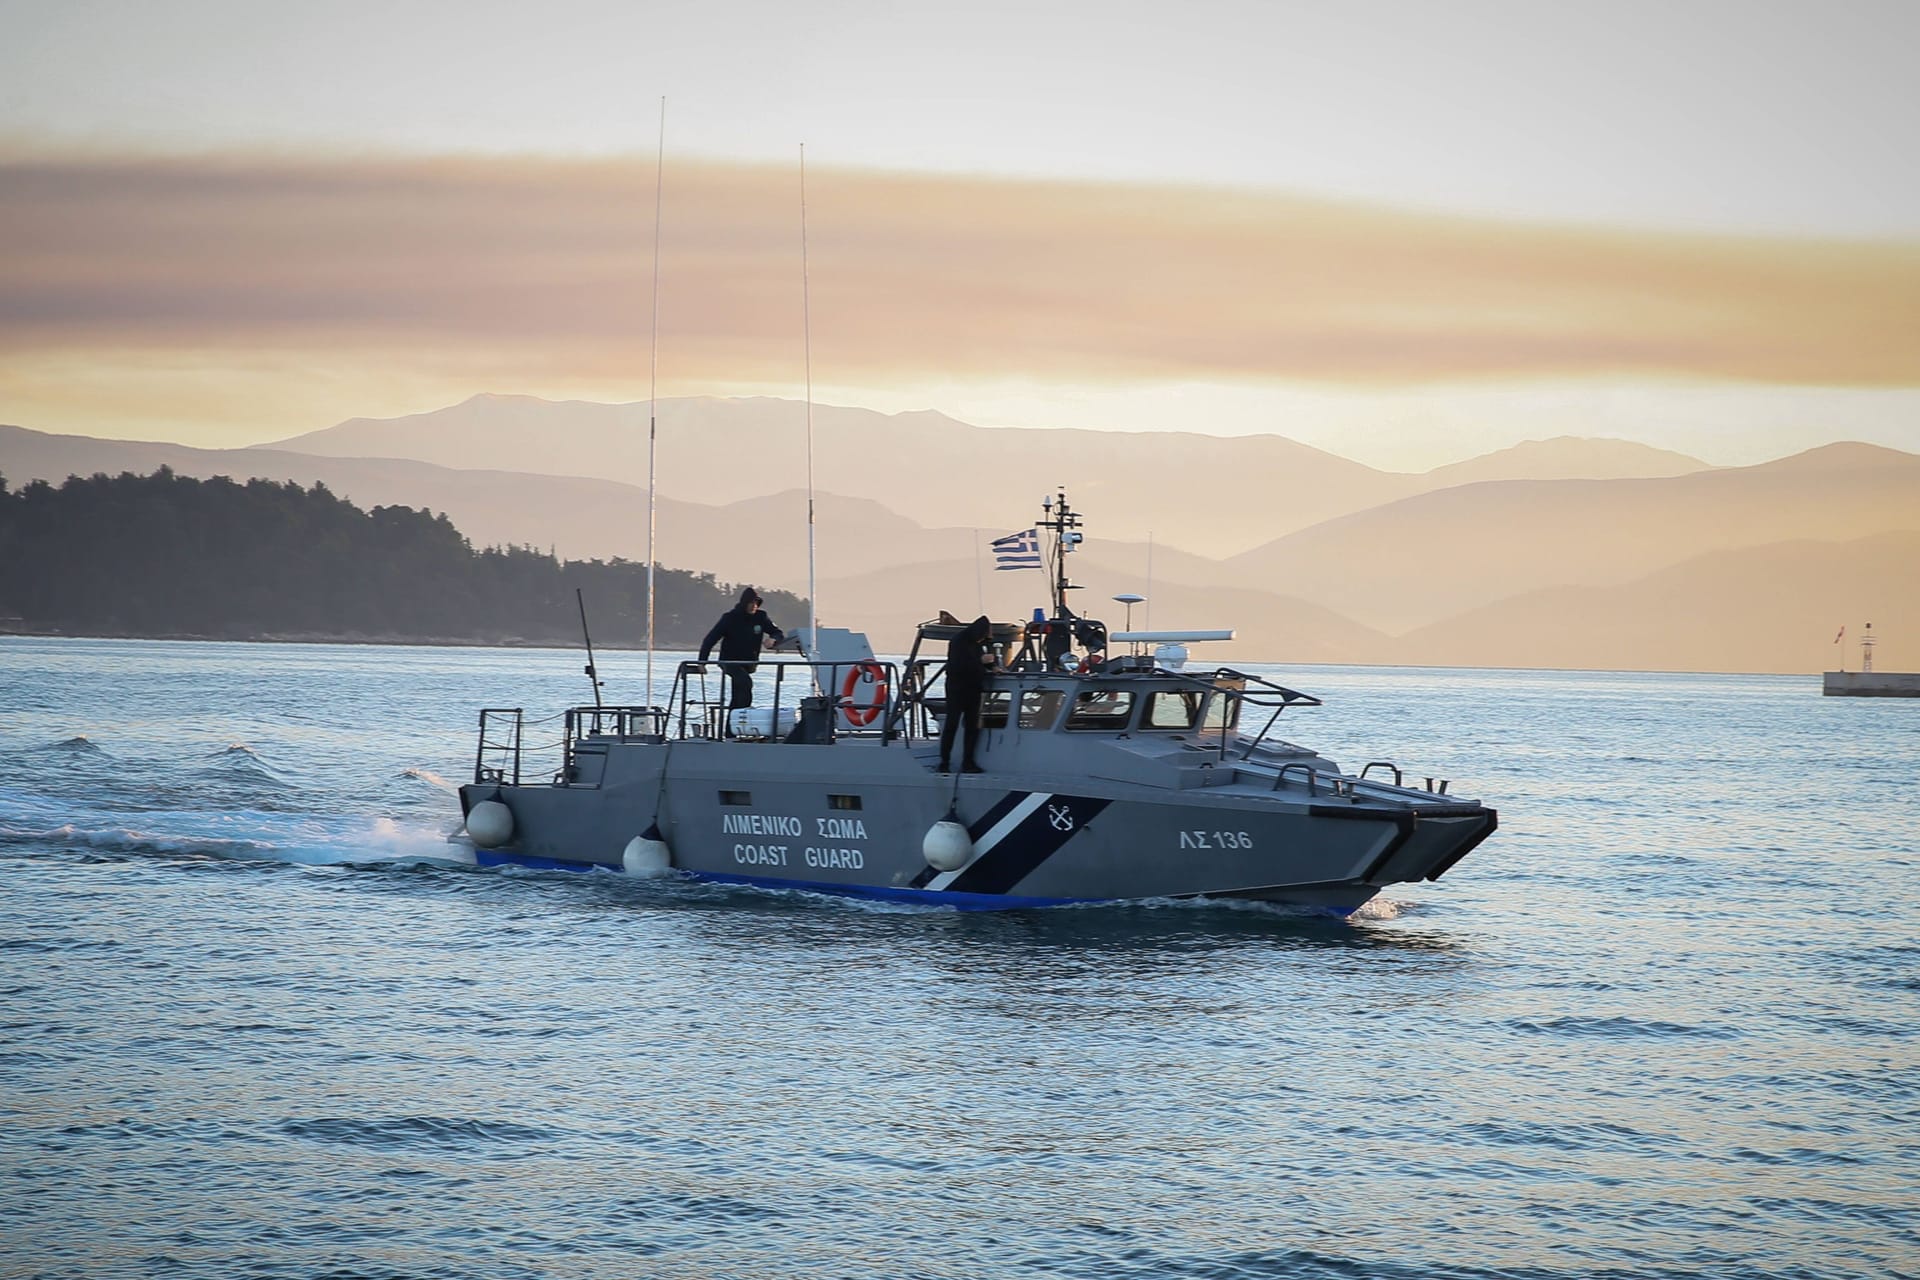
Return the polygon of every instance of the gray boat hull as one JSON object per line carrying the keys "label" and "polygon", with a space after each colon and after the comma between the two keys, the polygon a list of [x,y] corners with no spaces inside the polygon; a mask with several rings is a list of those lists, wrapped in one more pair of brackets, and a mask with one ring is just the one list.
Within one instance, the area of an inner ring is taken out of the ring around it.
{"label": "gray boat hull", "polygon": [[[481,864],[620,869],[628,843],[657,825],[677,873],[699,879],[989,909],[1196,896],[1251,898],[1348,913],[1394,882],[1436,878],[1494,830],[1498,816],[1478,804],[1378,783],[1330,789],[1303,769],[1286,773],[1213,760],[1138,758],[1116,750],[1108,768],[1053,775],[1032,768],[961,775],[935,773],[930,749],[856,738],[812,745],[703,740],[585,739],[574,754],[570,779],[549,784],[478,782],[461,787],[463,812],[495,799],[512,812],[512,837],[475,854]],[[953,871],[936,871],[923,854],[923,839],[950,811],[968,830],[972,856]]]}

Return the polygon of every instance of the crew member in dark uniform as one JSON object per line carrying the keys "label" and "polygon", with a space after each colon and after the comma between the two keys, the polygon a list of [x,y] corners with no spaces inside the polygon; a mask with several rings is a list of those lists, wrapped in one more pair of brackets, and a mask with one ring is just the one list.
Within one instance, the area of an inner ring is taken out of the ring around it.
{"label": "crew member in dark uniform", "polygon": [[761,608],[763,601],[753,587],[743,587],[737,605],[724,613],[705,637],[699,651],[699,662],[705,664],[717,642],[721,669],[731,681],[729,710],[751,706],[753,697],[752,676],[762,649],[784,640],[784,634]]}
{"label": "crew member in dark uniform", "polygon": [[952,743],[956,734],[964,723],[962,771],[968,773],[984,772],[975,759],[980,723],[981,702],[987,674],[995,659],[989,644],[991,628],[990,618],[982,614],[949,641],[945,674],[946,708],[941,730],[939,771],[949,773]]}

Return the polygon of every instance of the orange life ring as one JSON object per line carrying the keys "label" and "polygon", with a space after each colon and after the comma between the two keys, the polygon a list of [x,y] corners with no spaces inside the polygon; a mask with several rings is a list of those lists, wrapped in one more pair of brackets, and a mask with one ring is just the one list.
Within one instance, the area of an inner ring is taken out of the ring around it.
{"label": "orange life ring", "polygon": [[[887,704],[889,693],[885,670],[876,662],[864,662],[851,667],[842,685],[842,711],[849,724],[858,727],[868,725],[876,719]],[[872,688],[872,701],[867,703],[854,703],[854,693],[864,677]]]}

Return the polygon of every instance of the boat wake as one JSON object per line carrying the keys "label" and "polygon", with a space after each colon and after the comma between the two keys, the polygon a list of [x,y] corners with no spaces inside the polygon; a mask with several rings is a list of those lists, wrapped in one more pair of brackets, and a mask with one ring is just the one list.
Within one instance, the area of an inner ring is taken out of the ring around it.
{"label": "boat wake", "polygon": [[1184,897],[1180,898],[1152,898],[1120,902],[1080,904],[1067,910],[1146,909],[1169,912],[1227,913],[1287,920],[1389,921],[1399,918],[1402,910],[1413,905],[1382,898],[1371,899],[1350,913],[1343,914],[1330,908],[1258,899],[1218,897]]}
{"label": "boat wake", "polygon": [[416,767],[406,767],[394,776],[397,780],[421,782],[444,794],[458,797],[458,786],[433,771]]}
{"label": "boat wake", "polygon": [[1398,919],[1407,911],[1418,906],[1414,903],[1398,901],[1382,897],[1377,897],[1360,905],[1349,917],[1350,919],[1372,921],[1388,921]]}
{"label": "boat wake", "polygon": [[123,856],[273,862],[313,866],[355,864],[465,863],[471,860],[458,846],[450,845],[440,825],[399,822],[391,818],[320,818],[260,810],[212,813],[179,812],[142,814],[136,826],[101,817],[62,819],[44,812],[0,810],[0,849],[29,853],[72,851]]}

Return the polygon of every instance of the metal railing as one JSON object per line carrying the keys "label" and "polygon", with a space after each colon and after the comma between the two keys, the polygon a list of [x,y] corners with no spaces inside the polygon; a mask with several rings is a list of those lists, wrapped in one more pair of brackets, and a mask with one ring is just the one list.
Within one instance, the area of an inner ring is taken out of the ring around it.
{"label": "metal railing", "polygon": [[[523,740],[527,723],[521,708],[491,708],[480,711],[474,778],[477,783],[520,784],[526,755],[558,750],[556,781],[573,780],[576,752],[589,739],[665,742],[669,739],[717,738],[728,734],[730,684],[723,664],[688,661],[680,663],[666,706],[576,706],[539,723],[563,720],[561,738],[529,748]],[[884,732],[901,695],[897,664],[878,660],[821,662],[774,659],[757,663],[756,678],[772,675],[772,708],[759,703],[752,709],[769,713],[773,730],[763,735],[735,735],[745,740],[784,741],[790,726],[784,712],[795,711],[819,687],[829,691],[826,722],[807,741],[829,742],[841,737],[876,738],[911,745],[914,735]],[[840,714],[849,704],[841,689],[847,673],[871,666],[880,669],[887,702],[875,706],[867,724],[848,724]],[[718,689],[709,684],[709,675],[717,676]]]}
{"label": "metal railing", "polygon": [[[766,735],[768,741],[783,739],[788,728],[782,713],[799,710],[803,701],[821,690],[830,703],[826,741],[841,737],[882,737],[902,694],[898,664],[877,659],[853,661],[817,661],[802,659],[770,659],[755,663],[754,679],[772,674],[772,707],[756,703],[752,709],[770,711],[772,732]],[[726,662],[680,662],[662,723],[671,723],[677,738],[713,738],[727,735],[731,684]],[[849,708],[850,697],[844,690],[852,674],[872,666],[881,670],[886,701],[874,708],[866,724],[846,724],[841,713]],[[719,688],[710,690],[708,675],[712,675]]]}
{"label": "metal railing", "polygon": [[1391,761],[1373,761],[1364,766],[1359,776],[1362,780],[1366,779],[1372,770],[1376,768],[1383,768],[1391,772],[1395,787],[1403,786],[1403,774],[1401,769]]}
{"label": "metal railing", "polygon": [[[474,782],[518,785],[520,781],[521,748],[523,725],[523,708],[487,708],[479,712],[479,729],[474,772]],[[488,764],[489,752],[495,753],[497,763]]]}
{"label": "metal railing", "polygon": [[[1357,802],[1361,797],[1361,788],[1366,788],[1377,797],[1388,785],[1381,782],[1370,782],[1368,774],[1377,767],[1391,771],[1394,779],[1392,786],[1397,791],[1419,790],[1405,786],[1403,771],[1391,761],[1374,761],[1367,764],[1358,775],[1348,775],[1325,773],[1303,762],[1294,762],[1283,765],[1276,772],[1270,790],[1279,792],[1290,774],[1297,770],[1303,775],[1309,797],[1317,797],[1323,783],[1334,797]],[[1449,780],[1429,776],[1424,779],[1426,793],[1438,797],[1448,797]],[[1437,816],[1455,812],[1456,808],[1442,807],[1421,809]],[[1460,812],[1472,812],[1477,806],[1469,804],[1456,810]]]}
{"label": "metal railing", "polygon": [[[1302,762],[1294,762],[1282,766],[1278,771],[1270,790],[1278,792],[1290,771],[1299,770],[1304,774],[1309,797],[1317,797],[1323,776],[1320,771]],[[1334,798],[1355,799],[1354,788],[1356,779],[1332,773],[1324,778]]]}

